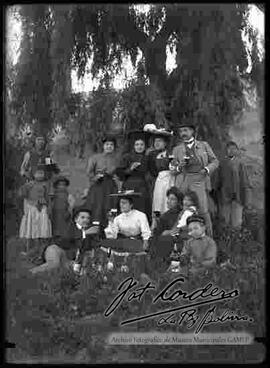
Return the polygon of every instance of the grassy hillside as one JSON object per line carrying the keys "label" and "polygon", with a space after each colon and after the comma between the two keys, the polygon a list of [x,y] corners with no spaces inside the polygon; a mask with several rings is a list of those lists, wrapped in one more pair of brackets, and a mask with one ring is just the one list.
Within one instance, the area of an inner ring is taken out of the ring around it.
{"label": "grassy hillside", "polygon": [[[265,350],[262,344],[255,343],[248,346],[156,346],[115,346],[107,344],[106,339],[109,332],[124,331],[142,332],[146,331],[179,332],[187,332],[187,330],[170,327],[157,328],[155,319],[120,329],[119,324],[124,318],[145,314],[164,307],[159,305],[152,305],[150,301],[126,303],[110,318],[105,318],[103,313],[113,299],[119,285],[126,277],[133,274],[137,277],[143,269],[143,263],[128,260],[129,274],[124,274],[117,271],[112,274],[107,274],[107,281],[103,274],[90,269],[88,274],[81,278],[68,271],[56,271],[50,275],[32,277],[27,270],[32,266],[20,256],[21,241],[13,235],[6,244],[6,300],[7,340],[16,344],[15,348],[6,350],[6,361],[13,363],[109,363],[113,362],[130,363],[206,362],[229,363],[258,363],[265,358]],[[216,234],[215,239],[219,249],[230,257],[235,269],[217,267],[211,272],[188,280],[184,287],[191,291],[210,282],[226,290],[237,288],[241,295],[234,301],[220,307],[247,313],[254,321],[248,324],[229,322],[206,330],[209,331],[241,331],[246,330],[259,337],[265,336],[265,257],[263,236],[260,242],[255,241],[252,230],[260,228],[264,229],[263,221],[264,205],[264,182],[263,147],[259,142],[259,135],[255,137],[254,122],[247,118],[245,128],[252,130],[243,134],[242,128],[231,130],[231,137],[240,144],[247,164],[253,185],[253,204],[260,216],[255,217],[255,222],[247,224],[241,233],[222,228]],[[63,174],[70,178],[70,191],[76,198],[80,205],[80,196],[89,183],[85,173],[87,159],[80,160],[59,149],[55,155]],[[16,235],[19,219],[15,203],[6,216],[6,223],[9,234]],[[151,270],[151,276],[159,289],[169,282],[171,276],[157,274],[156,270]],[[11,194],[11,198],[16,202],[16,198]]]}

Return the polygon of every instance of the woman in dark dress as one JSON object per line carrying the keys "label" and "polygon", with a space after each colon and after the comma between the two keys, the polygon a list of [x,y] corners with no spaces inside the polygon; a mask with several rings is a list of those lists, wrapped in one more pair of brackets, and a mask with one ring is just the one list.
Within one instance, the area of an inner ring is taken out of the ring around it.
{"label": "woman in dark dress", "polygon": [[145,154],[147,143],[149,137],[148,133],[137,131],[129,133],[128,139],[132,141],[132,146],[131,151],[123,155],[120,165],[117,171],[119,178],[123,181],[122,188],[124,190],[133,190],[141,193],[141,197],[135,198],[134,201],[134,208],[146,214],[149,222],[151,221],[151,198],[150,189],[148,181],[149,171],[149,158]]}
{"label": "woman in dark dress", "polygon": [[106,226],[107,222],[107,214],[110,209],[116,207],[116,200],[108,195],[117,192],[118,190],[117,180],[115,176],[115,170],[119,165],[119,154],[115,152],[116,144],[116,140],[112,135],[107,135],[103,140],[103,152],[101,153],[95,154],[89,158],[87,172],[90,183],[90,187],[84,205],[84,207],[91,209],[93,219],[100,222],[101,226]]}
{"label": "woman in dark dress", "polygon": [[173,248],[174,242],[175,242],[173,230],[178,221],[179,214],[181,213],[182,207],[183,195],[177,187],[171,187],[167,192],[167,205],[169,209],[163,214],[161,216],[156,227],[153,231],[153,235],[150,242],[150,252],[152,261],[155,269],[162,265],[168,268],[168,262],[169,256]]}
{"label": "woman in dark dress", "polygon": [[52,202],[52,229],[53,237],[65,237],[69,228],[71,220],[72,211],[74,207],[75,203],[75,199],[68,191],[69,181],[66,177],[62,176],[58,176],[53,182],[54,192]]}

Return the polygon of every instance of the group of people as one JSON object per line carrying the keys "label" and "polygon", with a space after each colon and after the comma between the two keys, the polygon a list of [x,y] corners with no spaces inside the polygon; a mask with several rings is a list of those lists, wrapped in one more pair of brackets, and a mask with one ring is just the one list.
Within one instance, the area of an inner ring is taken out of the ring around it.
{"label": "group of people", "polygon": [[33,268],[33,273],[72,263],[75,272],[81,272],[85,252],[97,248],[103,244],[109,250],[122,243],[123,253],[130,243],[133,247],[149,252],[155,268],[161,262],[169,263],[170,268],[179,270],[179,265],[190,264],[195,270],[215,264],[217,252],[216,245],[212,238],[213,233],[211,216],[209,212],[209,194],[211,190],[211,182],[215,182],[215,190],[217,194],[219,216],[226,224],[241,228],[243,208],[251,206],[251,187],[246,167],[239,154],[239,150],[235,142],[227,142],[227,155],[223,160],[219,161],[208,143],[195,138],[196,129],[192,124],[186,123],[178,127],[180,143],[171,149],[171,141],[173,134],[165,129],[158,129],[152,124],[147,124],[142,131],[131,131],[127,136],[129,151],[120,155],[117,149],[117,142],[115,136],[107,135],[103,141],[103,152],[92,155],[88,160],[87,171],[90,186],[84,192],[84,205],[77,208],[74,197],[68,192],[69,180],[61,174],[51,155],[45,148],[46,142],[44,137],[36,137],[35,148],[31,151],[26,153],[21,168],[21,175],[26,178],[26,182],[19,192],[24,201],[24,213],[20,228],[20,237],[26,239],[26,254],[33,254],[40,263]]}

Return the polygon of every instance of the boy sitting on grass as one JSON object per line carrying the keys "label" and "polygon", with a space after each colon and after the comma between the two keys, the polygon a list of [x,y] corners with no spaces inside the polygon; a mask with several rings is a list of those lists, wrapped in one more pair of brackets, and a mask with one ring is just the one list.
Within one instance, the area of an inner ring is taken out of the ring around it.
{"label": "boy sitting on grass", "polygon": [[217,251],[217,247],[215,241],[211,238],[205,234],[206,229],[205,225],[205,221],[203,217],[196,215],[191,215],[187,220],[188,229],[188,233],[191,238],[187,240],[185,244],[181,253],[180,260],[181,265],[188,266],[191,273],[196,273],[204,270],[216,264]]}

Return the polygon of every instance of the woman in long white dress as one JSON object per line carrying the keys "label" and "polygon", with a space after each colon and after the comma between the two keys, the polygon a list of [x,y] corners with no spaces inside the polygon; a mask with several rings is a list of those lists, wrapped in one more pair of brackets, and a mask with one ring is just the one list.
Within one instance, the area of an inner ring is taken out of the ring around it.
{"label": "woman in long white dress", "polygon": [[154,146],[155,150],[149,153],[150,160],[151,174],[156,178],[153,191],[152,212],[154,215],[157,211],[160,215],[168,211],[166,192],[175,184],[175,177],[172,173],[170,169],[170,164],[173,158],[170,154],[168,147],[169,141],[171,136],[172,136],[171,132],[161,129],[157,129],[156,132],[151,132],[154,136]]}

